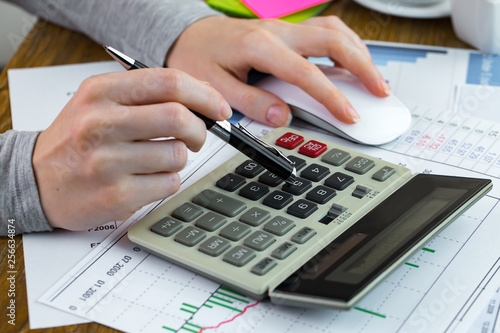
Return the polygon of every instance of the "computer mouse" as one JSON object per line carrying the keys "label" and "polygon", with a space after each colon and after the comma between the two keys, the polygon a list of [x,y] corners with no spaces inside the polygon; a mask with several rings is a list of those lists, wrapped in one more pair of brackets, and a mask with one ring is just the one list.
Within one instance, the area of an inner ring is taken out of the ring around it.
{"label": "computer mouse", "polygon": [[283,99],[291,108],[293,116],[301,119],[318,127],[354,142],[369,145],[381,145],[395,140],[409,128],[411,121],[411,112],[402,101],[393,95],[381,98],[372,95],[357,77],[343,69],[320,65],[319,67],[324,73],[343,93],[360,116],[361,120],[354,124],[345,124],[334,117],[325,107],[302,90],[296,86],[283,81],[273,76],[268,76],[254,85],[273,93]]}

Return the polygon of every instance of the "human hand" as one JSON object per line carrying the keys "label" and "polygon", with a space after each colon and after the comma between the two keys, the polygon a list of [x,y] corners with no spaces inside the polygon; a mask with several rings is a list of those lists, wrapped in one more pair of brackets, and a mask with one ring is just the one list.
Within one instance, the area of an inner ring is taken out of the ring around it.
{"label": "human hand", "polygon": [[[198,151],[206,139],[206,128],[202,120],[195,116],[188,108],[216,120],[222,120],[231,116],[231,109],[221,95],[208,85],[178,70],[161,68],[112,73],[92,77],[84,81],[75,94],[48,129],[42,132],[37,139],[32,161],[43,210],[52,227],[73,230],[85,230],[110,221],[125,219],[146,204],[173,194],[181,187],[178,173],[187,163],[187,149]],[[156,138],[171,138],[162,140],[150,140]]]}
{"label": "human hand", "polygon": [[315,17],[298,24],[293,24],[278,20],[240,19],[214,16],[205,18],[194,23],[182,33],[167,56],[166,66],[181,69],[201,80],[207,81],[221,93],[231,105],[248,116],[264,123],[274,126],[285,126],[290,120],[290,110],[286,103],[273,94],[245,84],[249,70],[253,68],[259,71],[272,74],[281,79],[298,86],[325,106],[335,117],[346,123],[353,123],[359,120],[359,116],[349,102],[327,77],[314,65],[305,59],[306,56],[329,57],[335,62],[336,66],[342,66],[360,78],[369,91],[380,98],[390,94],[390,89],[374,65],[367,48],[358,36],[337,17]]}

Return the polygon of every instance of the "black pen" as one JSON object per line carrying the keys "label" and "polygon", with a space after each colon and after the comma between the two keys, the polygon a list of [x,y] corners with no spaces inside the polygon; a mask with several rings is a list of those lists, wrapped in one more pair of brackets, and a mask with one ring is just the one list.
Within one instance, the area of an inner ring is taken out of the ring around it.
{"label": "black pen", "polygon": [[[191,110],[196,115],[204,121],[207,129],[215,135],[258,163],[279,177],[292,184],[295,180],[296,176],[296,170],[292,162],[275,147],[261,140],[247,130],[240,123],[237,127],[226,120],[220,121],[216,121],[196,112]],[[109,46],[104,46],[107,53],[127,70],[140,69],[149,67],[142,63],[124,54]]]}

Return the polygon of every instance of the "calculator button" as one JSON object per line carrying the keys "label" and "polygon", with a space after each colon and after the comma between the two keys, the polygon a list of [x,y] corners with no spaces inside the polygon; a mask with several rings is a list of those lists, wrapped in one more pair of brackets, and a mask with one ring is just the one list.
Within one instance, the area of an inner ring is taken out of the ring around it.
{"label": "calculator button", "polygon": [[259,182],[272,187],[275,187],[279,185],[283,182],[283,179],[273,173],[269,171],[268,171],[263,174],[259,176],[258,180]]}
{"label": "calculator button", "polygon": [[256,208],[251,208],[241,215],[240,220],[240,221],[250,225],[253,226],[258,226],[260,225],[268,219],[269,219],[271,215],[268,211],[255,207]]}
{"label": "calculator button", "polygon": [[245,184],[246,182],[244,177],[237,175],[233,173],[229,173],[220,179],[216,182],[216,186],[227,191],[232,192],[233,192]]}
{"label": "calculator button", "polygon": [[372,176],[372,179],[382,182],[386,180],[395,173],[395,169],[391,167],[385,166],[378,171]]}
{"label": "calculator button", "polygon": [[269,192],[269,187],[265,185],[261,184],[257,182],[251,182],[248,184],[239,191],[239,195],[240,195],[246,198],[254,201],[258,200],[263,197],[263,196]]}
{"label": "calculator button", "polygon": [[200,241],[206,237],[206,232],[198,228],[191,226],[189,226],[184,229],[178,233],[176,235],[174,239],[178,242],[184,245],[191,247],[195,245],[200,242]]}
{"label": "calculator button", "polygon": [[324,204],[330,200],[336,195],[336,191],[332,188],[326,186],[320,185],[319,185],[309,192],[307,193],[306,198],[307,199],[320,204]]}
{"label": "calculator button", "polygon": [[232,222],[221,230],[219,235],[233,241],[236,241],[241,239],[249,233],[250,233],[251,229],[249,226],[239,222]]}
{"label": "calculator button", "polygon": [[318,205],[314,203],[304,199],[300,199],[293,204],[287,209],[287,213],[294,216],[301,218],[305,218],[309,216],[315,211],[318,209]]}
{"label": "calculator button", "polygon": [[303,244],[306,242],[316,234],[316,231],[311,228],[307,227],[304,227],[298,231],[292,238],[292,241],[299,244]]}
{"label": "calculator button", "polygon": [[243,244],[255,250],[259,251],[263,251],[276,241],[275,237],[271,235],[271,234],[264,231],[256,231],[246,238]]}
{"label": "calculator button", "polygon": [[261,276],[267,273],[268,272],[277,265],[276,261],[271,258],[266,257],[253,267],[252,266],[251,272],[257,275]]}
{"label": "calculator button", "polygon": [[325,177],[331,172],[328,168],[315,163],[312,164],[307,167],[307,168],[302,171],[300,176],[309,180],[317,182],[321,180]]}
{"label": "calculator button", "polygon": [[346,164],[345,169],[354,172],[358,174],[364,174],[369,170],[374,167],[375,164],[374,161],[363,157],[355,157],[350,161]]}
{"label": "calculator button", "polygon": [[303,168],[307,164],[305,160],[296,156],[292,155],[288,156],[288,158],[292,163],[292,164],[296,169],[297,171]]}
{"label": "calculator button", "polygon": [[337,204],[332,204],[331,208],[330,209],[327,214],[330,217],[334,219],[339,216],[344,212],[348,209],[347,208],[341,205]]}
{"label": "calculator button", "polygon": [[335,148],[329,151],[322,157],[322,161],[326,163],[330,164],[334,166],[339,166],[346,162],[346,161],[350,159],[351,155],[349,153],[339,149]]}
{"label": "calculator button", "polygon": [[368,194],[370,191],[371,193],[371,189],[370,189],[366,187],[361,185],[357,185],[355,189],[352,194],[353,196],[358,198],[362,198]]}
{"label": "calculator button", "polygon": [[276,216],[267,223],[264,226],[264,230],[272,233],[278,236],[282,236],[291,230],[295,225],[295,223],[291,220],[280,216]]}
{"label": "calculator button", "polygon": [[230,241],[229,241],[217,236],[213,236],[202,243],[201,243],[199,248],[198,249],[199,251],[214,257],[218,256],[230,247]]}
{"label": "calculator button", "polygon": [[227,252],[226,253],[223,258],[223,260],[235,266],[240,267],[244,265],[254,258],[256,256],[254,251],[243,246],[238,245],[233,248]]}
{"label": "calculator button", "polygon": [[297,249],[296,245],[293,244],[289,242],[285,242],[277,248],[270,255],[277,259],[282,260],[286,258]]}
{"label": "calculator button", "polygon": [[175,217],[181,220],[186,222],[190,222],[192,221],[203,213],[203,210],[199,207],[191,203],[187,202],[186,202],[176,209],[174,211],[172,214]]}
{"label": "calculator button", "polygon": [[304,140],[304,137],[300,135],[290,132],[284,133],[281,137],[276,140],[276,144],[277,146],[292,150],[299,146]]}
{"label": "calculator button", "polygon": [[236,173],[247,178],[252,178],[256,176],[264,170],[264,167],[257,163],[252,160],[247,160],[244,162],[235,169]]}
{"label": "calculator button", "polygon": [[354,182],[354,178],[351,176],[338,172],[337,172],[325,180],[325,185],[333,188],[337,190],[343,190],[347,187]]}
{"label": "calculator button", "polygon": [[293,181],[293,183],[292,184],[288,183],[282,186],[282,190],[292,194],[295,195],[299,195],[305,192],[312,187],[312,183],[309,181],[305,179],[298,177]]}
{"label": "calculator button", "polygon": [[311,140],[299,148],[299,153],[313,158],[317,157],[327,150],[327,145],[323,143],[313,140]]}
{"label": "calculator button", "polygon": [[151,230],[156,233],[162,236],[167,237],[172,235],[183,227],[183,222],[169,216],[167,216],[156,223],[152,226]]}
{"label": "calculator button", "polygon": [[229,217],[233,217],[237,215],[246,209],[246,204],[241,201],[222,194],[212,190],[207,189],[198,194],[193,198],[193,202],[201,206],[212,210]]}
{"label": "calculator button", "polygon": [[204,215],[197,220],[195,224],[196,226],[208,231],[212,231],[216,230],[226,223],[227,219],[223,216],[214,212],[208,212],[208,213]]}
{"label": "calculator button", "polygon": [[291,202],[293,201],[293,197],[291,194],[276,190],[270,194],[263,200],[263,204],[270,207],[277,209],[281,209],[283,208]]}

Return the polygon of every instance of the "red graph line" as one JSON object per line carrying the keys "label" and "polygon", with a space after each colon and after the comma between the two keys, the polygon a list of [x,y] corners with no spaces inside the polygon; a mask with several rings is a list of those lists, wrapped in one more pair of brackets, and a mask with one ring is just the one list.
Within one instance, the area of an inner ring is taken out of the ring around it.
{"label": "red graph line", "polygon": [[201,333],[205,330],[210,329],[216,329],[220,327],[222,325],[233,321],[238,317],[242,315],[246,312],[246,310],[259,304],[258,300],[256,303],[246,306],[241,313],[238,314],[232,318],[226,321],[220,323],[216,326],[206,327],[201,328],[199,332],[197,333]]}

